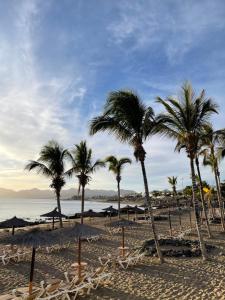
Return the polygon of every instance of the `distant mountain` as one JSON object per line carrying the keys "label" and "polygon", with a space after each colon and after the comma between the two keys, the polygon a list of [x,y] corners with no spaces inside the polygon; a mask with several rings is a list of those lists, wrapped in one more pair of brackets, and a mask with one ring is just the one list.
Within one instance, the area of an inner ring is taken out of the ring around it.
{"label": "distant mountain", "polygon": [[[54,194],[52,190],[41,190],[36,188],[28,190],[24,190],[16,191],[8,189],[0,188],[0,198],[23,198],[40,199],[44,199],[55,198]],[[107,197],[117,196],[117,191],[111,190],[97,190],[86,189],[85,192],[87,198],[96,197],[98,196]],[[62,190],[62,191],[61,195],[62,199],[69,199],[73,197],[73,196],[78,194],[77,189],[71,188],[66,190]],[[137,192],[130,190],[125,190],[121,189],[121,195],[124,196],[134,194]]]}

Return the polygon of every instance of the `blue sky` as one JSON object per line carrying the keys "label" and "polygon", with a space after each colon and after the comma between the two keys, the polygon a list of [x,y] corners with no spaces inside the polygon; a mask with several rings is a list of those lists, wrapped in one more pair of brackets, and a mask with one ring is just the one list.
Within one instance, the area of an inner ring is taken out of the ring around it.
{"label": "blue sky", "polygon": [[[88,120],[100,113],[108,92],[115,89],[126,88],[134,89],[147,104],[152,106],[158,113],[161,109],[155,102],[155,96],[176,95],[184,80],[190,80],[198,93],[204,87],[207,94],[220,104],[220,115],[216,116],[213,121],[216,128],[225,127],[224,121],[225,111],[224,104],[225,84],[225,4],[224,0],[210,1],[146,1],[108,1],[102,0],[82,1],[37,1],[10,1],[0,1],[0,144],[0,187],[19,189],[36,187],[48,188],[49,182],[37,175],[25,173],[23,169],[27,159],[36,159],[41,146],[51,139],[56,139],[66,147],[70,148],[76,143],[85,138],[93,149],[95,158],[103,158],[110,154],[133,157],[133,150],[125,145],[119,144],[115,139],[104,134],[99,134],[93,137],[88,137]],[[179,176],[179,187],[183,177],[184,184],[190,183],[188,161],[184,154],[173,153],[174,143],[156,136],[145,144],[148,154],[146,162],[150,189],[167,188],[167,176]],[[135,162],[124,170],[122,188],[143,191],[140,167]],[[105,169],[94,175],[90,188],[101,188],[110,189],[115,188],[114,178]],[[203,169],[204,178],[214,183],[210,170]],[[67,188],[73,186],[77,183],[73,180],[68,182]],[[224,169],[223,162],[220,169]]]}

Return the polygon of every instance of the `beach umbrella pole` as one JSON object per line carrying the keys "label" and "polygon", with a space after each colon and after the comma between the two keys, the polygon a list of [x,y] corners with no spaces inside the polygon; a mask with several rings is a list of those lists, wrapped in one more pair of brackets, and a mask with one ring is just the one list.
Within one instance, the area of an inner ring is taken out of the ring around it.
{"label": "beach umbrella pole", "polygon": [[33,294],[32,293],[33,279],[34,271],[35,255],[35,249],[33,246],[32,250],[32,254],[31,265],[30,273],[29,288],[29,295]]}
{"label": "beach umbrella pole", "polygon": [[15,226],[12,226],[12,235],[14,235],[15,231]]}
{"label": "beach umbrella pole", "polygon": [[80,280],[81,276],[81,239],[79,236],[78,241],[78,277]]}
{"label": "beach umbrella pole", "polygon": [[124,256],[124,249],[125,245],[124,238],[124,227],[122,227],[122,256]]}
{"label": "beach umbrella pole", "polygon": [[55,225],[54,227],[55,222],[55,218],[53,217],[52,229],[54,230],[54,229]]}

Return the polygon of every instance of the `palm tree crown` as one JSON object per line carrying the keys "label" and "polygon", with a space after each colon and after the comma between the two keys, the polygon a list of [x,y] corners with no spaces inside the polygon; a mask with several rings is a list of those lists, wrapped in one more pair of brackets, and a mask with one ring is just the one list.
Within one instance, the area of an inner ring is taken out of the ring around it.
{"label": "palm tree crown", "polygon": [[217,105],[210,99],[205,98],[205,92],[203,89],[199,96],[196,97],[191,85],[187,83],[183,85],[182,90],[181,98],[179,100],[170,97],[164,100],[159,97],[157,99],[158,103],[162,104],[166,110],[166,113],[159,115],[158,120],[160,122],[160,126],[158,127],[162,133],[172,138],[177,139],[178,145],[185,145],[186,150],[189,156],[194,158],[196,154],[198,146],[198,140],[199,136],[204,128],[210,125],[209,120],[210,116],[214,113],[217,113]]}
{"label": "palm tree crown", "polygon": [[95,118],[91,121],[90,128],[90,134],[94,134],[100,131],[107,131],[116,135],[117,138],[122,142],[127,142],[133,146],[134,146],[134,154],[137,159],[144,159],[145,155],[145,152],[142,146],[143,142],[152,134],[155,128],[156,122],[155,124],[154,112],[151,107],[146,107],[140,99],[134,92],[127,90],[122,90],[116,91],[110,93],[108,97],[105,105],[103,114]]}
{"label": "palm tree crown", "polygon": [[172,186],[174,195],[176,195],[176,189],[177,181],[177,177],[173,176],[172,177],[168,177],[168,181],[171,186]]}
{"label": "palm tree crown", "polygon": [[[59,212],[61,212],[60,197],[60,193],[62,188],[65,184],[65,178],[64,180],[65,170],[65,159],[69,152],[56,142],[53,140],[48,142],[48,144],[43,147],[40,152],[40,156],[36,162],[32,160],[26,165],[25,169],[29,171],[36,170],[38,174],[42,174],[47,177],[51,178],[51,182],[50,187],[54,189],[57,199],[57,203]],[[62,222],[60,218],[61,227],[62,226]]]}
{"label": "palm tree crown", "polygon": [[72,168],[65,173],[69,176],[71,176],[75,173],[79,180],[79,190],[81,186],[85,187],[89,182],[91,178],[90,175],[96,171],[99,167],[101,167],[106,166],[104,162],[100,160],[96,160],[94,163],[92,160],[92,150],[87,147],[86,141],[81,141],[80,144],[76,144],[74,149],[68,155],[70,160],[72,164]]}
{"label": "palm tree crown", "polygon": [[34,169],[36,170],[38,174],[42,174],[48,177],[52,178],[52,182],[50,186],[56,190],[60,188],[65,185],[64,175],[65,171],[65,158],[67,154],[67,150],[65,149],[61,146],[55,141],[51,141],[41,149],[40,156],[36,162],[32,160],[26,165],[25,169],[29,171],[33,170]]}
{"label": "palm tree crown", "polygon": [[124,158],[118,159],[114,156],[110,156],[105,159],[106,164],[107,163],[109,163],[109,171],[112,171],[116,176],[117,181],[121,181],[121,172],[125,164],[129,163],[130,164],[131,164],[132,160],[128,158]]}

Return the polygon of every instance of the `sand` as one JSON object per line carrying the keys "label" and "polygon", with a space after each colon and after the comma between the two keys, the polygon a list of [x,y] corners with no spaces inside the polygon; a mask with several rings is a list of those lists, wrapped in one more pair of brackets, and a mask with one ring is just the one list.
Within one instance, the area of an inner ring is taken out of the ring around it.
{"label": "sand", "polygon": [[[204,236],[208,242],[219,247],[211,253],[209,261],[204,262],[199,258],[166,258],[164,263],[160,265],[156,257],[145,257],[143,261],[137,265],[126,270],[119,268],[109,270],[113,273],[111,284],[91,292],[91,295],[79,297],[82,299],[91,299],[95,300],[108,299],[114,300],[123,299],[136,300],[143,299],[159,299],[207,300],[225,299],[225,234],[220,233],[221,229],[219,225],[215,225],[211,227],[214,235],[214,240],[207,239],[206,231],[204,231]],[[59,278],[63,279],[63,273],[69,269],[71,265],[77,258],[77,244],[71,244],[69,248],[60,252],[50,253],[38,252],[36,258],[34,282],[38,283],[47,278]],[[91,243],[84,242],[82,245],[82,260],[87,262],[89,268],[99,266],[98,257],[106,255],[108,253],[115,253],[121,244],[121,234],[117,234],[113,236],[107,234],[102,241],[98,241]],[[30,265],[29,260],[17,264],[12,262],[4,267],[1,263],[0,274],[0,294],[10,292],[14,287],[27,285]],[[144,225],[136,230],[125,230],[125,244],[131,249],[140,246],[145,239],[152,238],[151,230],[149,225]],[[168,221],[157,221],[156,226],[159,233],[166,235],[168,234]],[[176,234],[179,233],[178,216],[172,216],[172,221]],[[184,222],[185,228],[189,227],[189,216],[185,214],[182,218]],[[90,224],[101,227],[102,220],[94,220]],[[194,228],[188,238],[196,239],[196,233]]]}

